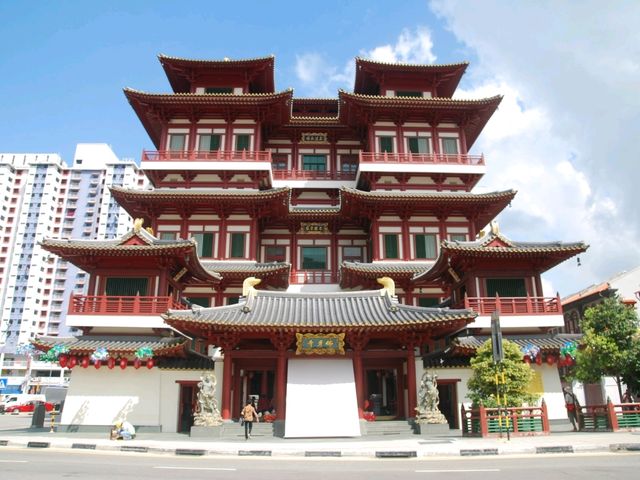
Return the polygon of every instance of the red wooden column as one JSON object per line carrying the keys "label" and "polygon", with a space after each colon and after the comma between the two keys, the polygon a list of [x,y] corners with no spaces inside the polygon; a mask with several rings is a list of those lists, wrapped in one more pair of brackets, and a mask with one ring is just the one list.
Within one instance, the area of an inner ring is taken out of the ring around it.
{"label": "red wooden column", "polygon": [[402,258],[405,260],[411,260],[412,258],[410,247],[410,237],[408,221],[411,215],[407,214],[401,216],[402,224],[401,228],[402,242]]}
{"label": "red wooden column", "polygon": [[285,420],[286,414],[286,382],[287,360],[287,350],[293,339],[292,335],[283,332],[274,333],[270,339],[271,342],[278,352],[276,370],[276,376],[275,403],[276,415],[278,420]]}
{"label": "red wooden column", "polygon": [[407,390],[408,400],[407,398],[408,411],[406,414],[407,418],[414,418],[416,413],[415,409],[417,405],[416,369],[415,364],[415,347],[417,343],[413,338],[406,343],[407,353]]}
{"label": "red wooden column", "polygon": [[225,349],[223,368],[223,383],[221,403],[221,413],[223,421],[231,419],[231,395],[232,373],[232,360],[231,349]]}
{"label": "red wooden column", "polygon": [[251,221],[251,227],[248,240],[249,242],[249,259],[258,261],[257,255],[257,251],[259,238],[258,225],[258,221],[257,216],[254,216]]}
{"label": "red wooden column", "polygon": [[362,358],[362,352],[369,340],[368,336],[362,332],[354,332],[348,336],[348,341],[353,350],[353,363],[356,391],[358,414],[360,420],[364,418],[365,387],[364,384],[364,372]]}
{"label": "red wooden column", "polygon": [[217,258],[220,259],[226,259],[227,230],[227,216],[224,212],[220,216],[219,236]]}
{"label": "red wooden column", "polygon": [[224,353],[223,368],[223,380],[221,402],[221,415],[223,420],[227,420],[231,419],[231,400],[232,382],[233,350],[239,339],[233,335],[225,335],[213,342],[215,344],[222,348]]}

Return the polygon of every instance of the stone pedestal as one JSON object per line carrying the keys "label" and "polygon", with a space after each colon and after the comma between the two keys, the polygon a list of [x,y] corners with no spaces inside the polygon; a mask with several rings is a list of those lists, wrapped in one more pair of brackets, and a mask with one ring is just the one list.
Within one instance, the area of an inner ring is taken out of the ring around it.
{"label": "stone pedestal", "polygon": [[436,435],[441,434],[445,434],[449,433],[449,423],[434,424],[418,423],[416,425],[418,434],[424,436]]}
{"label": "stone pedestal", "polygon": [[190,437],[199,438],[220,438],[222,434],[223,425],[219,425],[217,426],[192,426],[190,430]]}

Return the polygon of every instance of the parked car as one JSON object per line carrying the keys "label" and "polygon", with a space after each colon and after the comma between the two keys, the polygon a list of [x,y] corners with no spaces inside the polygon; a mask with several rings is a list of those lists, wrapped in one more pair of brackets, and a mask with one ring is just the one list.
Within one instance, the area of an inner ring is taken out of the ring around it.
{"label": "parked car", "polygon": [[4,397],[0,403],[0,412],[8,411],[8,408],[14,406],[24,404],[30,401],[40,401],[44,402],[47,400],[44,394],[5,394]]}
{"label": "parked car", "polygon": [[[5,411],[9,413],[17,412],[24,413],[34,412],[36,405],[41,402],[36,401],[31,401],[25,403],[8,407]],[[49,402],[42,402],[44,404],[46,412],[50,412],[54,409],[54,405]]]}

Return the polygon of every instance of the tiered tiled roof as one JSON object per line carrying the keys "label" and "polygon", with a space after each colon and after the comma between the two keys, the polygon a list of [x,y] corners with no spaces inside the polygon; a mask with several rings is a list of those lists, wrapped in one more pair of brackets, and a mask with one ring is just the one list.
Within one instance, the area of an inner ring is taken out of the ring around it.
{"label": "tiered tiled roof", "polygon": [[[516,343],[519,347],[523,348],[530,344],[538,347],[542,353],[558,353],[560,349],[568,342],[575,342],[580,340],[583,335],[575,334],[549,334],[545,335],[504,335],[503,339]],[[457,352],[469,355],[474,355],[477,349],[483,345],[487,340],[491,340],[489,336],[466,336],[456,338],[452,345],[453,349]]]}
{"label": "tiered tiled roof", "polygon": [[185,311],[171,310],[162,316],[167,323],[183,331],[198,334],[205,332],[242,331],[299,330],[311,332],[358,329],[365,328],[369,331],[426,330],[453,330],[463,326],[475,319],[475,313],[467,310],[454,310],[408,306],[400,304],[388,295],[384,289],[368,291],[329,293],[289,293],[255,290],[237,304],[229,306],[206,308]]}

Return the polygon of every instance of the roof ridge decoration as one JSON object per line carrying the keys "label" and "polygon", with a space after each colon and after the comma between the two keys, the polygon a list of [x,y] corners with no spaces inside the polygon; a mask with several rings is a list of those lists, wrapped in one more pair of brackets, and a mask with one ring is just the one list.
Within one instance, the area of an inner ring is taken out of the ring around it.
{"label": "roof ridge decoration", "polygon": [[123,90],[125,94],[129,93],[148,96],[153,98],[168,97],[194,98],[201,97],[206,98],[210,97],[229,98],[237,99],[246,98],[257,98],[274,97],[274,98],[286,96],[293,93],[293,88],[289,88],[281,91],[262,93],[244,93],[240,94],[226,93],[202,93],[180,92],[173,92],[159,93],[149,92],[129,87],[124,87]]}
{"label": "roof ridge decoration", "polygon": [[438,104],[439,103],[455,105],[478,105],[491,103],[504,98],[504,95],[500,95],[500,94],[489,97],[485,97],[478,99],[463,99],[444,97],[399,97],[397,96],[391,97],[380,95],[361,94],[353,92],[349,92],[339,88],[338,93],[347,96],[364,99],[395,101],[407,103],[415,102],[432,103]]}
{"label": "roof ridge decoration", "polygon": [[174,60],[190,62],[199,63],[223,63],[227,62],[232,63],[241,62],[245,62],[266,61],[271,59],[275,59],[275,55],[271,54],[267,56],[261,57],[256,57],[240,59],[232,59],[225,57],[219,60],[211,59],[198,59],[166,55],[161,53],[157,55],[159,60],[165,59],[170,60]]}

